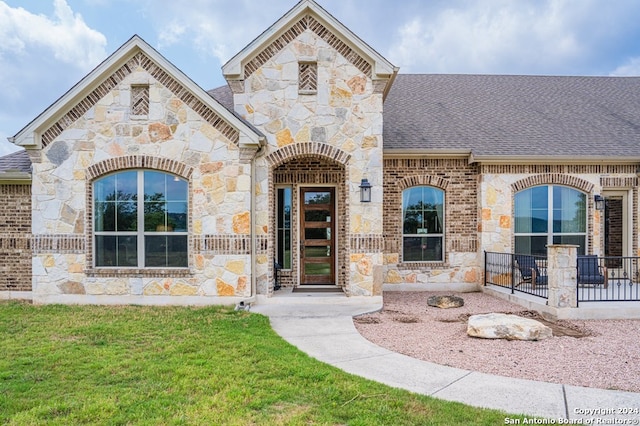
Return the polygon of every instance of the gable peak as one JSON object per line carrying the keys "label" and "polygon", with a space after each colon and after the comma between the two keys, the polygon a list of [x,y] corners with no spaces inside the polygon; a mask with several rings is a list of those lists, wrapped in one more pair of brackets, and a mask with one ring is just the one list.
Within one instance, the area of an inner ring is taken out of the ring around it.
{"label": "gable peak", "polygon": [[375,80],[392,78],[399,70],[379,54],[313,0],[302,0],[222,67],[223,74],[229,83],[245,80],[262,65],[278,53],[303,32],[309,30],[326,42],[350,62],[364,74]]}

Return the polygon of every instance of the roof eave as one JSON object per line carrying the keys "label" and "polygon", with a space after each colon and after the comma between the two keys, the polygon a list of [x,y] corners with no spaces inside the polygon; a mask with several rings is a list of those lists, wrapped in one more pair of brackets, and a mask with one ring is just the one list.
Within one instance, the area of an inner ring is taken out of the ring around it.
{"label": "roof eave", "polygon": [[470,164],[476,163],[487,164],[599,164],[618,164],[622,165],[635,164],[640,164],[640,156],[611,157],[595,156],[575,156],[561,155],[555,156],[543,155],[477,155],[468,150],[458,149],[383,149],[383,155],[385,159],[402,158],[452,158],[467,159]]}
{"label": "roof eave", "polygon": [[383,149],[383,158],[469,158],[471,154],[470,150],[458,149],[432,149],[428,150],[420,149],[385,149]]}
{"label": "roof eave", "polygon": [[588,164],[636,164],[640,163],[640,156],[611,157],[599,156],[595,156],[557,155],[553,156],[547,155],[479,155],[471,153],[469,157],[469,163],[496,164]]}
{"label": "roof eave", "polygon": [[255,144],[262,144],[262,136],[258,134],[245,123],[228,110],[145,41],[139,35],[135,35],[118,49],[57,100],[13,137],[9,137],[9,141],[16,145],[33,149],[41,149],[40,133],[56,122],[63,115],[92,91],[125,62],[141,51],[150,58],[165,71],[183,84],[198,100],[212,108],[218,114]]}
{"label": "roof eave", "polygon": [[396,79],[400,69],[399,67],[394,67],[393,72],[389,79],[388,83],[387,83],[383,92],[383,102],[385,101]]}
{"label": "roof eave", "polygon": [[0,173],[0,184],[30,184],[32,181],[32,177],[30,173],[23,172],[17,171],[5,171]]}
{"label": "roof eave", "polygon": [[140,41],[144,42],[139,36],[134,35],[117,50],[97,66],[33,120],[22,129],[12,138],[12,142],[18,146],[34,148],[41,148],[38,131],[56,122],[62,111],[66,111],[79,102],[86,93],[90,92],[94,85],[115,70],[124,57],[128,57],[133,55],[132,50]]}

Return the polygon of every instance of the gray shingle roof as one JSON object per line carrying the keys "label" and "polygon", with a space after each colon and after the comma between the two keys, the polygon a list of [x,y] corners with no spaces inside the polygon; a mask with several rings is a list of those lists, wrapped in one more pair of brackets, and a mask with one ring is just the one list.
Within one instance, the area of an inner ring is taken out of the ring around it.
{"label": "gray shingle roof", "polygon": [[24,149],[19,151],[0,157],[0,173],[10,171],[16,171],[26,173],[31,173],[31,169],[32,163],[27,153]]}
{"label": "gray shingle roof", "polygon": [[475,156],[507,156],[640,157],[640,77],[561,77],[539,76],[459,75],[407,75],[399,74],[384,104],[384,149],[405,150],[469,150]]}
{"label": "gray shingle roof", "polygon": [[[476,157],[516,157],[627,158],[640,158],[640,77],[573,77],[538,76],[398,74],[384,105],[384,150],[452,151],[456,150],[470,152]],[[228,85],[208,92],[228,109],[233,109],[233,97]]]}
{"label": "gray shingle roof", "polygon": [[252,124],[246,121],[241,115],[234,111],[234,107],[233,94],[229,86],[222,86],[215,89],[209,90],[208,93],[210,95],[219,103],[230,112],[239,119],[245,122],[256,134],[264,137],[264,134]]}
{"label": "gray shingle roof", "polygon": [[233,94],[229,86],[225,85],[208,91],[209,94],[223,106],[229,110],[233,112],[234,105],[233,98]]}

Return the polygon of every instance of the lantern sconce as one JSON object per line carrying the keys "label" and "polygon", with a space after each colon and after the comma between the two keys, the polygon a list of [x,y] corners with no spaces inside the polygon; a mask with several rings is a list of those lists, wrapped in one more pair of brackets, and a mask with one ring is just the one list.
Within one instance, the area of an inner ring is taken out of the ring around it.
{"label": "lantern sconce", "polygon": [[363,178],[361,181],[359,188],[360,188],[360,200],[362,203],[366,203],[371,202],[371,189],[372,187],[367,178]]}
{"label": "lantern sconce", "polygon": [[596,210],[601,211],[605,209],[605,199],[600,195],[594,195],[594,199],[595,205]]}

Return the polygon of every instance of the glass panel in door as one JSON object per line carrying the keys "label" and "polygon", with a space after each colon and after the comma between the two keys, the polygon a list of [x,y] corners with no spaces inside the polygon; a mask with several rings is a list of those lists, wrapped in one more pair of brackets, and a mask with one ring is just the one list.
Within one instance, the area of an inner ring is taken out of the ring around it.
{"label": "glass panel in door", "polygon": [[301,228],[300,254],[301,274],[301,284],[306,285],[315,284],[322,285],[335,285],[335,234],[334,229],[335,225],[334,216],[335,207],[334,188],[301,188],[301,210],[300,214]]}

